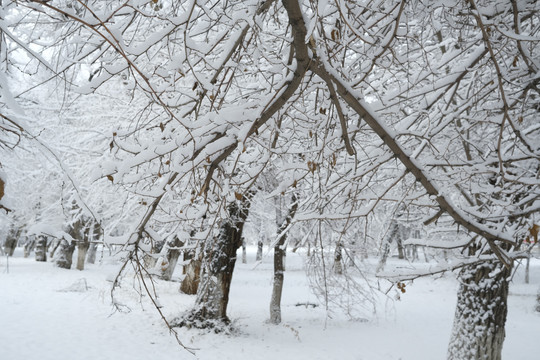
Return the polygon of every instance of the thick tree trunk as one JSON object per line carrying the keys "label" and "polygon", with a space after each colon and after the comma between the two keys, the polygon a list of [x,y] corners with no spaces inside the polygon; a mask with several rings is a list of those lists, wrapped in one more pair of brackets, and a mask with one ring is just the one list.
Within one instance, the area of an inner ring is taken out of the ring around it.
{"label": "thick tree trunk", "polygon": [[17,239],[15,238],[10,237],[6,239],[4,245],[5,252],[8,256],[12,257],[14,254],[17,244]]}
{"label": "thick tree trunk", "polygon": [[35,252],[35,260],[40,262],[44,262],[47,261],[47,238],[43,235],[38,235],[37,238]]}
{"label": "thick tree trunk", "polygon": [[[198,289],[200,281],[200,277],[202,261],[200,257],[196,258],[192,258],[188,265],[184,267],[185,276],[181,283],[180,290],[184,293],[189,295],[193,295],[197,294]],[[185,256],[188,252],[184,252]],[[186,261],[188,256],[186,256],[185,259]]]}
{"label": "thick tree trunk", "polygon": [[57,253],[57,257],[55,262],[58,267],[66,269],[71,269],[74,251],[76,246],[74,242],[69,242],[68,240],[62,239],[58,248]]}
{"label": "thick tree trunk", "polygon": [[23,252],[24,258],[28,258],[33,250],[34,250],[36,242],[35,240],[35,236],[33,235],[31,235],[27,237],[27,240],[24,246],[24,248]]}
{"label": "thick tree trunk", "polygon": [[87,241],[80,241],[77,246],[78,250],[77,257],[77,267],[76,265],[77,270],[84,270],[84,266],[86,257],[90,246],[90,243]]}
{"label": "thick tree trunk", "polygon": [[8,234],[4,243],[4,251],[7,255],[8,256],[12,257],[13,256],[19,240],[19,238],[21,234],[21,229],[17,230],[14,229],[16,228],[12,228],[8,233]]}
{"label": "thick tree trunk", "polygon": [[505,333],[505,325],[507,313],[508,279],[511,271],[499,263],[486,263],[465,268],[460,276],[460,285],[453,329],[448,351],[448,360],[500,360]]}
{"label": "thick tree trunk", "polygon": [[287,216],[283,221],[277,232],[278,240],[274,248],[274,271],[273,286],[270,304],[270,322],[274,324],[279,324],[281,321],[281,302],[284,279],[285,264],[284,263],[286,251],[285,246],[287,235],[288,234],[284,233],[289,226],[298,208],[298,201],[296,194],[293,194]]}
{"label": "thick tree trunk", "polygon": [[166,252],[164,260],[165,266],[162,267],[162,271],[161,278],[168,281],[171,280],[174,271],[178,262],[178,259],[182,250],[181,251],[181,247],[185,244],[176,236],[168,242],[166,246]]}
{"label": "thick tree trunk", "polygon": [[218,324],[228,324],[227,309],[229,298],[229,292],[236,260],[236,253],[242,242],[242,231],[248,214],[251,198],[244,197],[241,202],[231,204],[228,208],[229,218],[223,220],[218,235],[214,238],[212,243],[204,248],[204,259],[205,271],[201,277],[196,299],[195,308],[180,325],[206,327],[214,327]]}

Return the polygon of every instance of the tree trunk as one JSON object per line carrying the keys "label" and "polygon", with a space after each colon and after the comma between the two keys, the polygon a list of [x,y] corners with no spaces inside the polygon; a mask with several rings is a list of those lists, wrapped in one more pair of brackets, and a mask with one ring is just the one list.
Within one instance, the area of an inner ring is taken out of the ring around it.
{"label": "tree trunk", "polygon": [[73,255],[76,246],[74,242],[69,242],[68,240],[62,239],[58,248],[57,252],[56,265],[61,268],[70,269],[72,265]]}
{"label": "tree trunk", "polygon": [[538,312],[540,312],[540,288],[539,288],[537,293],[536,294],[536,305],[535,310]]}
{"label": "tree trunk", "polygon": [[90,264],[94,264],[95,262],[97,250],[97,243],[92,242],[91,244],[90,242],[89,248],[87,253],[87,257],[86,262]]}
{"label": "tree trunk", "polygon": [[77,257],[77,267],[76,265],[77,270],[84,270],[84,265],[88,250],[89,250],[90,244],[88,241],[80,241],[77,246],[78,250]]}
{"label": "tree trunk", "polygon": [[273,286],[270,305],[270,322],[273,324],[279,324],[281,321],[281,302],[285,268],[284,264],[285,254],[286,253],[285,246],[287,235],[284,231],[288,228],[298,208],[298,201],[296,194],[293,193],[290,207],[287,215],[280,226],[277,232],[278,241],[274,248],[274,271]]}
{"label": "tree trunk", "polygon": [[531,253],[530,249],[527,253],[526,265],[525,270],[525,283],[528,284],[529,284],[530,280],[530,265]]}
{"label": "tree trunk", "polygon": [[258,240],[257,246],[256,261],[260,261],[262,260],[263,250],[263,242],[262,240]]}
{"label": "tree trunk", "polygon": [[223,220],[218,233],[211,244],[204,249],[204,259],[205,271],[201,277],[194,310],[180,325],[207,327],[216,327],[219,323],[228,325],[227,309],[229,298],[229,291],[236,259],[236,253],[242,242],[242,233],[245,222],[248,215],[251,197],[244,196],[241,202],[231,204],[228,208],[228,219]]}
{"label": "tree trunk", "polygon": [[[184,273],[185,271],[185,276],[181,284],[180,290],[184,293],[189,295],[193,295],[197,294],[198,289],[199,285],[202,261],[200,257],[196,258],[192,258],[188,265],[185,268]],[[184,252],[185,256],[188,252]]]}
{"label": "tree trunk", "polygon": [[383,240],[381,256],[376,272],[379,272],[383,270],[386,264],[387,259],[390,254],[390,245],[393,241],[393,240],[399,236],[399,225],[396,220],[392,220],[390,226],[389,231],[385,239]]}
{"label": "tree trunk", "polygon": [[168,242],[166,249],[165,260],[166,266],[162,267],[162,271],[161,278],[168,281],[171,280],[173,273],[175,269],[181,252],[181,247],[185,244],[176,236]]}
{"label": "tree trunk", "polygon": [[448,360],[500,360],[505,332],[504,328],[507,314],[508,280],[511,271],[499,263],[486,263],[464,268],[460,276],[460,285],[453,329],[448,351]]}
{"label": "tree trunk", "polygon": [[22,231],[20,229],[16,231],[13,227],[8,233],[8,234],[4,243],[4,250],[7,255],[11,257],[13,256],[18,243],[19,237]]}
{"label": "tree trunk", "polygon": [[36,241],[35,240],[35,236],[33,235],[31,235],[27,237],[27,240],[24,246],[24,253],[23,251],[24,258],[28,258],[33,250],[34,250]]}
{"label": "tree trunk", "polygon": [[283,258],[285,250],[280,245],[274,246],[274,270],[273,285],[270,306],[270,322],[273,324],[277,324],[281,323],[281,305],[282,291],[284,280],[284,273]]}
{"label": "tree trunk", "polygon": [[401,238],[399,236],[396,240],[397,244],[398,254],[398,258],[401,259],[405,259],[405,254],[404,249]]}
{"label": "tree trunk", "polygon": [[44,262],[47,261],[47,238],[43,235],[38,235],[37,238],[35,252],[35,260],[40,262]]}
{"label": "tree trunk", "polygon": [[246,247],[246,243],[245,239],[242,239],[242,262],[243,264],[247,264],[247,258]]}
{"label": "tree trunk", "polygon": [[342,245],[339,243],[337,243],[335,248],[334,257],[334,271],[337,275],[341,275],[343,274],[343,270],[342,257],[343,259],[342,250]]}

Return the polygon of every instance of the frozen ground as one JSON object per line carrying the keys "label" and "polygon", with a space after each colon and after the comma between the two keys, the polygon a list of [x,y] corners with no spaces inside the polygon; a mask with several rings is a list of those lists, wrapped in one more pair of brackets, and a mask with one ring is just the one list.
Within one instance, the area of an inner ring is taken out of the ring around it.
{"label": "frozen ground", "polygon": [[[282,306],[283,324],[276,326],[267,323],[271,283],[271,257],[254,269],[252,252],[248,255],[248,264],[237,264],[230,297],[229,313],[240,332],[234,335],[210,334],[197,330],[179,329],[179,335],[186,346],[196,348],[194,356],[179,347],[147,300],[140,302],[133,283],[126,279],[117,297],[132,309],[129,313],[112,312],[110,296],[111,278],[118,269],[117,261],[107,257],[99,264],[91,265],[84,271],[58,269],[51,263],[38,263],[31,259],[25,259],[18,250],[14,258],[0,258],[0,360],[75,360],[218,359],[251,360],[260,359],[285,360],[289,359],[426,360],[444,359],[454,311],[457,283],[451,274],[437,279],[419,279],[409,286],[399,301],[380,300],[377,318],[370,322],[350,321],[338,313],[328,316],[323,306],[307,308],[295,304],[317,301],[308,287],[300,256],[289,253]],[[540,331],[540,314],[534,312],[535,297],[540,283],[540,260],[533,260],[531,270],[531,285],[524,284],[522,268],[515,276],[510,291],[508,321],[503,356],[504,360],[535,360],[539,359],[537,342]],[[190,308],[194,298],[178,293],[179,283],[158,281],[157,285],[164,313],[171,318]]]}

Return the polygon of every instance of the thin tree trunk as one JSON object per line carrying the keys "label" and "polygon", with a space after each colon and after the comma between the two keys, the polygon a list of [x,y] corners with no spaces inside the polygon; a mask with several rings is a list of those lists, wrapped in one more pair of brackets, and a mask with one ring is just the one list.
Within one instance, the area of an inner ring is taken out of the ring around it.
{"label": "thin tree trunk", "polygon": [[95,262],[97,251],[97,243],[92,242],[91,244],[90,242],[89,248],[87,253],[87,257],[86,262],[90,264],[94,264]]}
{"label": "thin tree trunk", "polygon": [[378,266],[376,271],[378,272],[383,270],[386,264],[387,259],[390,253],[390,245],[393,241],[393,240],[399,236],[399,225],[396,220],[392,220],[390,226],[389,231],[386,237],[383,241],[381,256]]}
{"label": "thin tree trunk", "polygon": [[283,221],[277,232],[278,240],[274,248],[274,271],[273,286],[270,304],[270,322],[274,324],[279,324],[281,321],[281,302],[285,268],[284,264],[285,254],[285,246],[287,235],[285,232],[289,226],[297,210],[298,206],[297,196],[293,193],[287,216]]}
{"label": "thin tree trunk", "polygon": [[401,238],[399,236],[396,240],[398,252],[398,258],[401,259],[406,259],[404,249]]}
{"label": "thin tree trunk", "polygon": [[530,280],[530,263],[531,253],[530,249],[527,253],[526,265],[525,270],[525,283],[528,284],[529,284]]}
{"label": "thin tree trunk", "polygon": [[343,274],[343,270],[342,257],[343,259],[342,250],[342,245],[338,242],[336,245],[334,255],[334,271],[337,275],[341,275]]}
{"label": "thin tree trunk", "polygon": [[89,264],[93,264],[95,263],[98,244],[97,242],[100,241],[102,232],[101,225],[99,222],[94,221],[91,227],[89,240],[90,243],[88,251],[86,260]]}
{"label": "thin tree trunk", "polygon": [[263,248],[263,242],[262,240],[258,240],[257,246],[256,261],[260,261],[262,260]]}
{"label": "thin tree trunk", "polygon": [[246,243],[245,239],[242,239],[242,262],[243,264],[247,264],[247,258],[246,247]]}
{"label": "thin tree trunk", "polygon": [[505,324],[507,315],[508,279],[511,271],[499,263],[485,263],[480,265],[467,267],[463,269],[460,275],[460,285],[453,329],[448,351],[448,360],[500,360],[503,343],[505,336]]}

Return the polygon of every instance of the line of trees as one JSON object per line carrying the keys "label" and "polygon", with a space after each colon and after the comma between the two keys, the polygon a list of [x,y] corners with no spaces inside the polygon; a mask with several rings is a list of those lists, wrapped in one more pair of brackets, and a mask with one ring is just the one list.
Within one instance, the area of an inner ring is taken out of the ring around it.
{"label": "line of trees", "polygon": [[[226,311],[231,278],[253,197],[260,192],[273,199],[289,199],[276,220],[274,296],[271,321],[278,324],[283,255],[292,228],[301,229],[297,246],[311,246],[315,257],[331,247],[338,274],[343,257],[355,258],[353,242],[366,238],[382,213],[393,219],[386,242],[393,239],[404,219],[414,219],[416,229],[440,235],[420,242],[462,254],[451,268],[458,270],[461,283],[454,326],[448,352],[448,359],[499,359],[504,338],[509,278],[516,260],[525,256],[540,205],[539,44],[539,3],[527,0],[454,0],[443,3],[412,1],[285,0],[213,1],[126,0],[122,1],[3,0],[0,15],[1,116],[0,129],[2,152],[17,146],[32,149],[51,109],[43,105],[53,103],[76,118],[74,126],[89,132],[77,132],[64,147],[64,159],[51,150],[48,155],[65,174],[68,168],[83,167],[78,175],[56,176],[68,195],[55,198],[56,205],[76,203],[80,211],[66,221],[75,227],[84,217],[101,224],[106,241],[120,242],[144,278],[143,257],[169,240],[171,250],[191,242],[193,268],[202,267],[195,308],[181,323],[228,322]],[[82,163],[69,150],[69,146],[89,147],[107,152]],[[95,189],[120,189],[125,196],[95,196]],[[368,298],[368,281],[355,294]],[[7,171],[18,161],[5,161]],[[406,243],[415,245],[413,235]]]}

